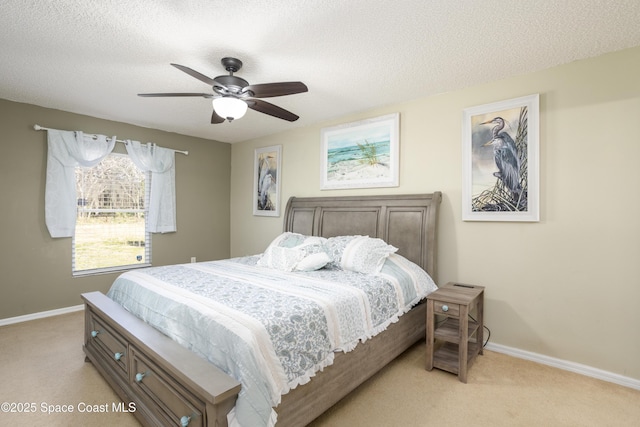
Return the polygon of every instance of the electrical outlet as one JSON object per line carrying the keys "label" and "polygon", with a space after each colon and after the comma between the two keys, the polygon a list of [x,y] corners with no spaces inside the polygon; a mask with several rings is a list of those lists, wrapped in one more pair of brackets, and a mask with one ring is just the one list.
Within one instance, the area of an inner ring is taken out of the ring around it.
{"label": "electrical outlet", "polygon": [[196,257],[191,257],[191,263],[196,263]]}

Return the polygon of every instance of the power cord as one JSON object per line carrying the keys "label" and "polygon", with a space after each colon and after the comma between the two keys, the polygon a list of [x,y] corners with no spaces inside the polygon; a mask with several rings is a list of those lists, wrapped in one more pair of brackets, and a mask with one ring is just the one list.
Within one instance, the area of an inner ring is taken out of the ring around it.
{"label": "power cord", "polygon": [[[486,347],[486,346],[489,341],[491,335],[491,331],[487,326],[483,324],[483,330],[484,328],[487,332],[487,337],[485,341],[482,346],[483,348]],[[470,315],[468,315],[471,320],[477,323],[477,321],[474,317],[469,314]]]}
{"label": "power cord", "polygon": [[[484,349],[488,343],[490,339],[491,334],[491,330],[485,325],[483,325],[483,330],[484,328],[487,332],[487,337],[485,341],[482,346]],[[448,320],[448,316],[436,322],[435,326],[435,330],[436,329],[442,325],[442,324]],[[473,321],[477,323],[477,321],[473,316],[469,314],[468,317]]]}

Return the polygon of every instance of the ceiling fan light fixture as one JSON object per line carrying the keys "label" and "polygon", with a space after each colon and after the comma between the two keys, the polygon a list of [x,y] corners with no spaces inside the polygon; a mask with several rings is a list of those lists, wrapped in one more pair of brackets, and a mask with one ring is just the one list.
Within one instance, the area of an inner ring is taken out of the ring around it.
{"label": "ceiling fan light fixture", "polygon": [[237,98],[229,96],[214,98],[212,101],[213,107],[216,113],[221,117],[230,121],[244,117],[248,107],[247,103]]}
{"label": "ceiling fan light fixture", "polygon": [[170,93],[146,93],[137,95],[145,97],[202,97],[208,99],[212,99],[213,109],[211,116],[211,124],[217,124],[238,119],[244,116],[248,108],[260,113],[266,114],[276,118],[292,122],[298,120],[299,116],[278,106],[261,99],[302,93],[308,91],[307,85],[298,81],[267,83],[250,85],[245,79],[233,75],[242,67],[242,61],[235,58],[226,57],[220,62],[230,74],[211,78],[188,67],[173,63],[171,65],[183,72],[209,85],[213,93],[176,92]]}

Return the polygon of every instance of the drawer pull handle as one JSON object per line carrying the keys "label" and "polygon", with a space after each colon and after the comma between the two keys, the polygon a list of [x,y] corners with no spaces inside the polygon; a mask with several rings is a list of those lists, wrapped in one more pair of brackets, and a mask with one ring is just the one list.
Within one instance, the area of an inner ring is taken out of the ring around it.
{"label": "drawer pull handle", "polygon": [[101,332],[97,330],[93,330],[92,332],[91,330],[91,336],[94,338]]}
{"label": "drawer pull handle", "polygon": [[442,305],[442,310],[443,312],[447,312],[449,309],[448,305]]}
{"label": "drawer pull handle", "polygon": [[191,418],[192,417],[184,416],[182,418],[181,416],[180,422],[182,427],[187,427],[190,422]]}
{"label": "drawer pull handle", "polygon": [[118,361],[124,356],[124,353],[118,352],[114,354],[114,358],[117,362]]}
{"label": "drawer pull handle", "polygon": [[136,382],[141,382],[146,375],[146,373],[137,373],[135,378]]}

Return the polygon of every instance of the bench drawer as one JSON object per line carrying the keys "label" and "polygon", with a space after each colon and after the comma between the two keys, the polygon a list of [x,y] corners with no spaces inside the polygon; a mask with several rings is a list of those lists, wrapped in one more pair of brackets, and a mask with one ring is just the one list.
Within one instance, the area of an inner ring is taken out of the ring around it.
{"label": "bench drawer", "polygon": [[159,367],[132,347],[131,382],[134,388],[138,390],[141,397],[149,403],[162,409],[170,425],[197,427],[203,426],[204,404],[197,399],[173,380]]}
{"label": "bench drawer", "polygon": [[97,353],[109,362],[109,363],[126,381],[128,374],[128,347],[125,339],[119,334],[99,318],[95,313],[91,312],[88,319],[89,325],[89,335],[87,344],[93,344],[98,351]]}

